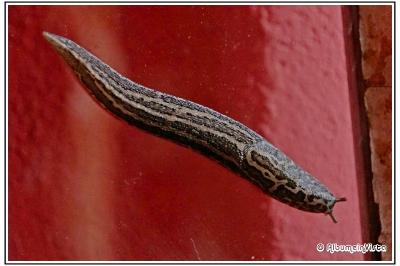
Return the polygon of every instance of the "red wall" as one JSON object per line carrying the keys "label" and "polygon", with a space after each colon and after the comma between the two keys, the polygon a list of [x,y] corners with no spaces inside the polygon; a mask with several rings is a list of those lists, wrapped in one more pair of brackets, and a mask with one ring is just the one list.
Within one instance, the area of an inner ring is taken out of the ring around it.
{"label": "red wall", "polygon": [[[363,242],[361,212],[357,185],[348,79],[341,7],[249,6],[222,7],[208,6],[131,7],[125,6],[8,6],[8,257],[13,260],[362,260],[369,257],[361,254],[316,252],[316,243],[358,244]],[[131,127],[109,115],[89,97],[63,61],[42,37],[41,31],[47,31],[68,37],[90,50],[124,75],[147,86],[201,103],[241,121],[264,136],[324,183],[339,197],[347,197],[348,201],[337,205],[334,212],[339,224],[333,224],[328,216],[303,212],[273,200],[247,181],[197,153]]]}

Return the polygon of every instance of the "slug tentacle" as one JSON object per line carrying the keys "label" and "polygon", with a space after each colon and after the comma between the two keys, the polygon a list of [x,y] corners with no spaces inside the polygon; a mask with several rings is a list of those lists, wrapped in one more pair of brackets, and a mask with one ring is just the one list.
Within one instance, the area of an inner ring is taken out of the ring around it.
{"label": "slug tentacle", "polygon": [[282,202],[301,210],[329,214],[336,223],[332,213],[335,202],[344,201],[344,197],[337,199],[329,190],[316,179],[297,165],[288,157],[258,134],[239,122],[202,105],[171,95],[147,88],[124,77],[86,50],[70,40],[44,31],[44,36],[72,68],[89,93],[97,102],[114,115],[130,124],[162,137],[167,138],[179,144],[188,146],[215,160],[256,184],[266,193]]}

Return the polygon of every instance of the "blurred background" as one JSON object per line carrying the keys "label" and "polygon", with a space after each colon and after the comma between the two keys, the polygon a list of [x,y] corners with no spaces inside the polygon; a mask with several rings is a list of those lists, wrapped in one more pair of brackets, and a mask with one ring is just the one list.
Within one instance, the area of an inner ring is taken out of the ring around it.
{"label": "blurred background", "polygon": [[[369,47],[368,37],[383,39],[375,34],[360,35],[359,29],[380,31],[379,23],[374,22],[374,14],[385,14],[381,25],[391,25],[391,7],[311,6],[84,6],[8,5],[8,260],[373,260],[383,258],[378,254],[317,252],[317,243],[353,244],[379,241],[391,244],[391,171],[371,171],[371,149],[378,158],[377,165],[391,166],[391,129],[381,128],[382,121],[391,123],[391,76],[377,74],[372,66],[391,72],[391,26],[384,29],[390,33],[390,39]],[[252,184],[212,161],[190,150],[127,125],[107,113],[88,96],[69,68],[42,36],[43,30],[65,36],[87,49],[125,76],[146,86],[206,105],[245,124],[266,138],[330,188],[337,197],[347,197],[347,201],[336,205],[334,215],[340,223],[334,224],[328,216],[303,212],[273,200]],[[367,114],[376,124],[376,132],[387,132],[377,137],[379,145],[370,144]],[[381,184],[380,193],[373,195],[372,175],[376,184]],[[367,98],[368,114],[363,101],[369,87],[373,87]],[[384,204],[379,209],[374,201]]]}

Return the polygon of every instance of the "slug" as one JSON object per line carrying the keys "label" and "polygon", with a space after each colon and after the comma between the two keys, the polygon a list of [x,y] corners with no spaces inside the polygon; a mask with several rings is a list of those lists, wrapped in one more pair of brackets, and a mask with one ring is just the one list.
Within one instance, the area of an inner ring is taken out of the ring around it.
{"label": "slug", "polygon": [[304,211],[328,214],[336,224],[336,221],[332,213],[336,202],[347,200],[343,198],[336,198],[324,185],[311,175],[293,162],[290,158],[254,131],[237,121],[205,106],[174,96],[151,89],[127,79],[89,52],[71,40],[45,31],[44,36],[69,65],[73,70],[93,99],[114,115],[132,125],[154,134],[191,148],[216,161],[260,187],[263,192],[288,205]]}

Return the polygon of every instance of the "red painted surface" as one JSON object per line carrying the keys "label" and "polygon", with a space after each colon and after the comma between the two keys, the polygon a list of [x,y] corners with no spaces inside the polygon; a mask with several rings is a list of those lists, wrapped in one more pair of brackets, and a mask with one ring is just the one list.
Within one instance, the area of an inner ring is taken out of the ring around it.
{"label": "red painted surface", "polygon": [[[361,254],[316,252],[316,243],[362,244],[361,224],[357,185],[341,7],[239,6],[234,7],[194,6],[147,7],[109,6],[96,7],[78,6],[10,6],[8,10],[9,31],[8,146],[8,255],[10,260],[360,260],[368,258]],[[334,213],[340,223],[334,225],[328,216],[299,211],[271,199],[250,183],[197,153],[131,127],[117,120],[94,103],[84,91],[67,66],[40,34],[44,30],[68,37],[87,48],[123,74],[145,85],[201,103],[239,120],[264,136],[328,186],[336,195],[347,197],[348,201],[337,205]]]}

